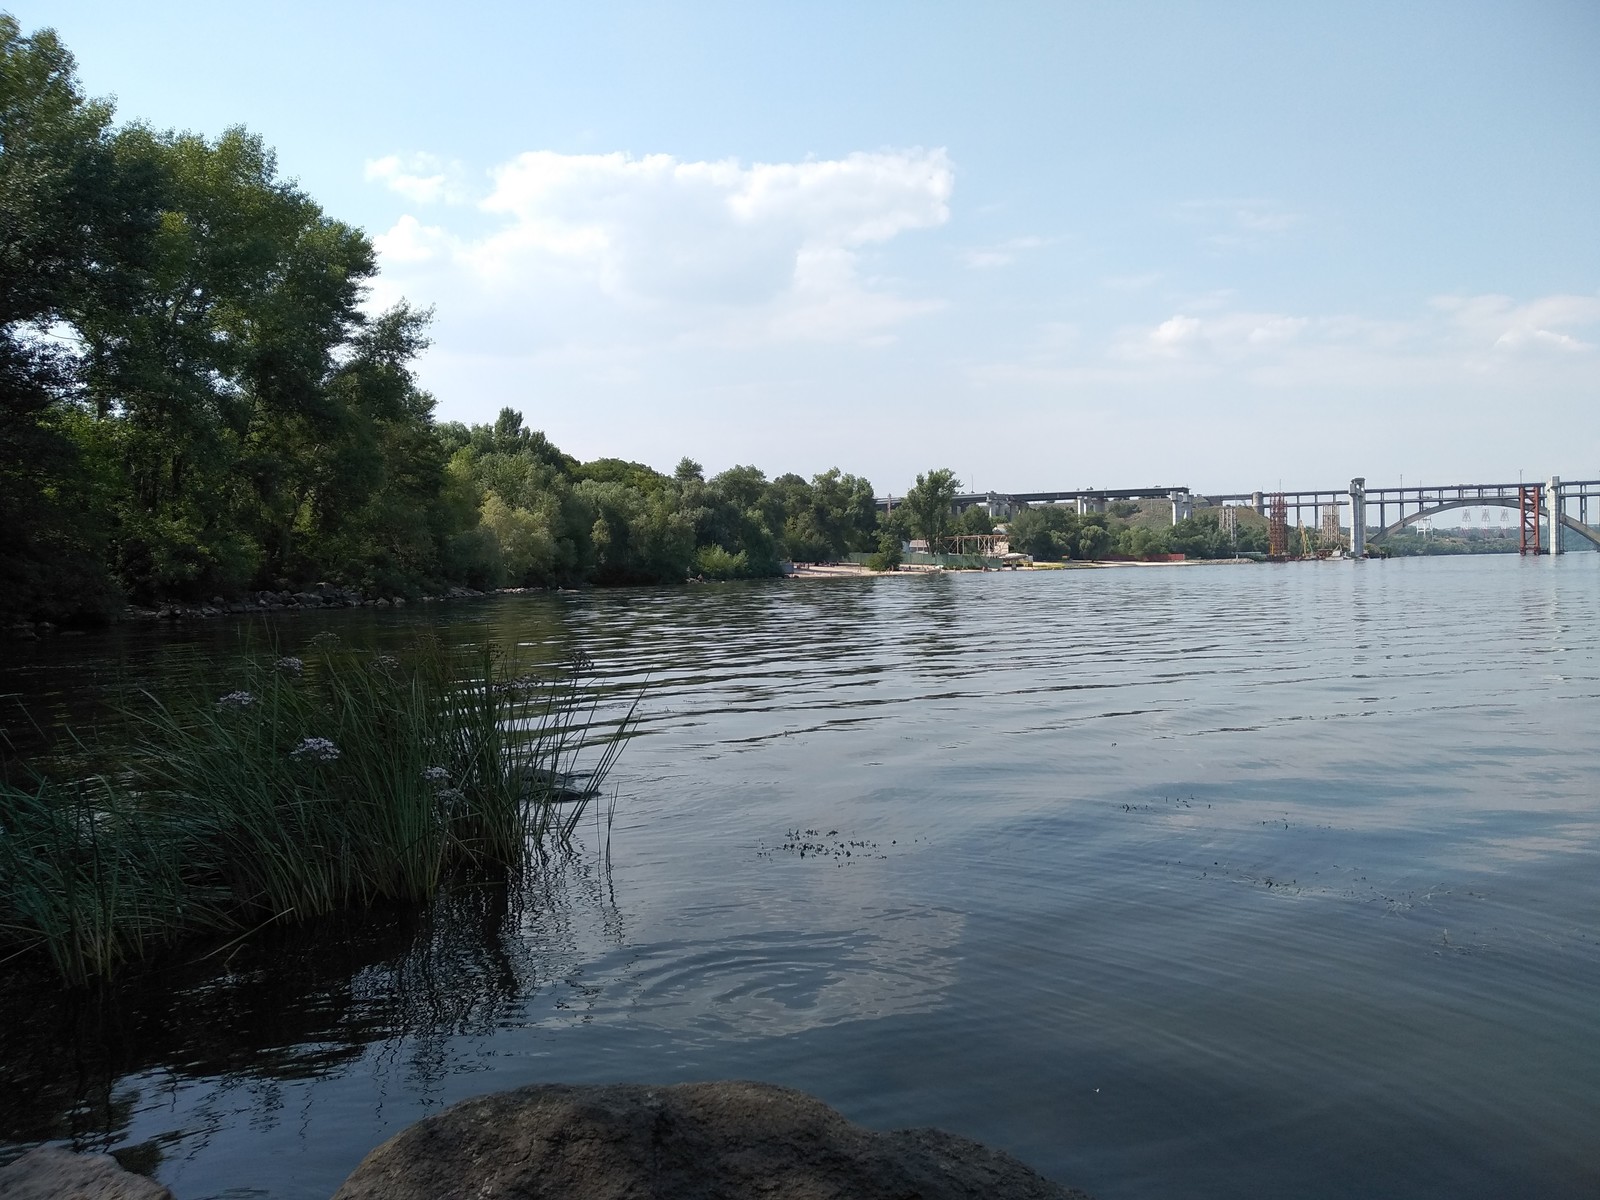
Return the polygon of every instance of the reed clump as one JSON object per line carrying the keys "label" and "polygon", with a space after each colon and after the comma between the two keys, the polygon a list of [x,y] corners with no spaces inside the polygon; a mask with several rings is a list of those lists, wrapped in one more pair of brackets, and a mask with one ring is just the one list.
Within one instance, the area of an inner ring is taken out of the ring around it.
{"label": "reed clump", "polygon": [[464,655],[425,640],[402,658],[321,645],[301,657],[269,655],[244,663],[226,691],[211,686],[174,697],[145,696],[126,714],[131,734],[117,770],[71,780],[33,778],[24,785],[0,781],[0,959],[44,955],[67,981],[85,982],[188,936],[248,930],[273,921],[301,920],[379,901],[427,901],[455,875],[478,867],[522,871],[544,846],[566,842],[595,800],[631,729],[634,710],[602,723],[583,660],[560,672],[528,675],[492,648]]}

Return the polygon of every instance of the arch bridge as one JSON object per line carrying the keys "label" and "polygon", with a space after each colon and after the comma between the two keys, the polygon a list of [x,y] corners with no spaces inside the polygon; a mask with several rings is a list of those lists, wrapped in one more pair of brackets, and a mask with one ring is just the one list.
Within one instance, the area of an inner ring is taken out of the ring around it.
{"label": "arch bridge", "polygon": [[[1562,531],[1568,531],[1600,548],[1600,526],[1591,521],[1591,502],[1600,520],[1600,480],[1564,481],[1556,475],[1543,482],[1367,487],[1364,477],[1352,479],[1348,488],[1283,491],[1259,491],[1204,495],[1185,487],[1158,486],[1120,489],[1085,489],[1022,493],[969,493],[955,496],[956,511],[980,504],[999,517],[1008,516],[1020,506],[1071,503],[1081,512],[1104,512],[1112,501],[1157,499],[1170,502],[1174,525],[1192,514],[1195,506],[1247,505],[1266,517],[1269,504],[1287,520],[1291,511],[1297,524],[1317,523],[1332,510],[1349,533],[1351,554],[1363,557],[1368,543],[1378,543],[1413,524],[1455,509],[1500,506],[1518,512],[1524,553],[1564,553]],[[889,495],[876,500],[879,509],[893,509],[895,498]],[[1543,526],[1550,529],[1549,546],[1543,544]],[[1377,520],[1369,527],[1369,518],[1375,510]]]}
{"label": "arch bridge", "polygon": [[[1568,530],[1600,548],[1600,528],[1590,522],[1590,502],[1596,502],[1596,516],[1600,518],[1600,480],[1565,481],[1555,476],[1544,482],[1366,487],[1364,478],[1353,479],[1348,490],[1336,489],[1274,493],[1256,493],[1211,497],[1212,502],[1249,503],[1264,515],[1266,502],[1282,496],[1284,513],[1292,512],[1301,524],[1308,509],[1314,521],[1332,505],[1347,510],[1352,552],[1360,556],[1369,543],[1378,543],[1413,524],[1453,510],[1475,507],[1503,507],[1519,513],[1524,553],[1564,553],[1563,541],[1557,530]],[[1541,522],[1549,524],[1550,545],[1543,545]],[[1377,521],[1368,524],[1375,509]]]}

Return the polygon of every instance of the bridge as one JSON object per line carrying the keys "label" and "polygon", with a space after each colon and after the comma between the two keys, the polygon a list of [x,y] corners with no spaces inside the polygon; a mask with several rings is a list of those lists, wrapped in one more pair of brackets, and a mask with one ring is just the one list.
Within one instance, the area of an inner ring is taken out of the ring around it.
{"label": "bridge", "polygon": [[[1368,548],[1418,522],[1459,508],[1500,506],[1519,512],[1520,545],[1525,554],[1564,553],[1560,530],[1569,530],[1600,548],[1600,527],[1591,522],[1591,501],[1600,519],[1600,480],[1565,481],[1555,475],[1540,483],[1499,483],[1368,487],[1363,477],[1352,478],[1348,488],[1203,494],[1186,487],[1166,486],[1017,493],[964,493],[954,499],[957,512],[980,504],[999,517],[1009,516],[1020,507],[1044,504],[1073,504],[1079,513],[1104,512],[1113,502],[1151,500],[1170,502],[1173,525],[1192,515],[1195,507],[1248,506],[1261,516],[1285,520],[1292,510],[1296,524],[1314,524],[1332,509],[1338,512],[1340,528],[1349,530],[1351,554],[1364,557]],[[880,510],[892,510],[897,500],[890,495],[875,500]],[[1543,541],[1543,525],[1550,529],[1548,546]],[[1376,523],[1368,522],[1375,509]]]}

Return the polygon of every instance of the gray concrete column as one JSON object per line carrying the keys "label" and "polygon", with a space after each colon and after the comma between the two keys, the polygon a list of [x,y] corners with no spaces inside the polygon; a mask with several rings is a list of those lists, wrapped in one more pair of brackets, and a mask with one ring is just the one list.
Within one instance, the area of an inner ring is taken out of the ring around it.
{"label": "gray concrete column", "polygon": [[1349,495],[1351,508],[1351,539],[1350,552],[1353,557],[1364,558],[1366,554],[1366,540],[1365,481],[1363,476],[1351,479]]}
{"label": "gray concrete column", "polygon": [[1258,516],[1266,516],[1266,509],[1264,493],[1257,491],[1252,493],[1251,500],[1252,507]]}
{"label": "gray concrete column", "polygon": [[1559,476],[1552,476],[1548,481],[1545,492],[1546,515],[1548,518],[1550,543],[1548,552],[1552,554],[1563,554],[1561,523],[1562,508],[1561,487],[1561,480]]}
{"label": "gray concrete column", "polygon": [[1172,490],[1169,497],[1172,507],[1172,522],[1174,526],[1192,515],[1193,507],[1192,496],[1186,490]]}

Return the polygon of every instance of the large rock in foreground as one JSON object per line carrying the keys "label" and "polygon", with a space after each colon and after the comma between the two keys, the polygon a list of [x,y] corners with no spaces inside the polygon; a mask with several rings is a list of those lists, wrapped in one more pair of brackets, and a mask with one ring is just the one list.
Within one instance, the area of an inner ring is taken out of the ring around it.
{"label": "large rock in foreground", "polygon": [[931,1129],[878,1133],[853,1124],[819,1101],[801,1092],[760,1083],[718,1082],[661,1087],[540,1085],[463,1102],[412,1126],[371,1152],[335,1195],[334,1200],[712,1200],[752,1197],[774,1200],[1089,1200],[1083,1193],[1059,1187],[1010,1156],[968,1139]]}
{"label": "large rock in foreground", "polygon": [[78,1154],[61,1148],[48,1146],[34,1149],[0,1170],[0,1200],[173,1200],[172,1193],[165,1187],[149,1179],[126,1171],[111,1156],[99,1154]]}

